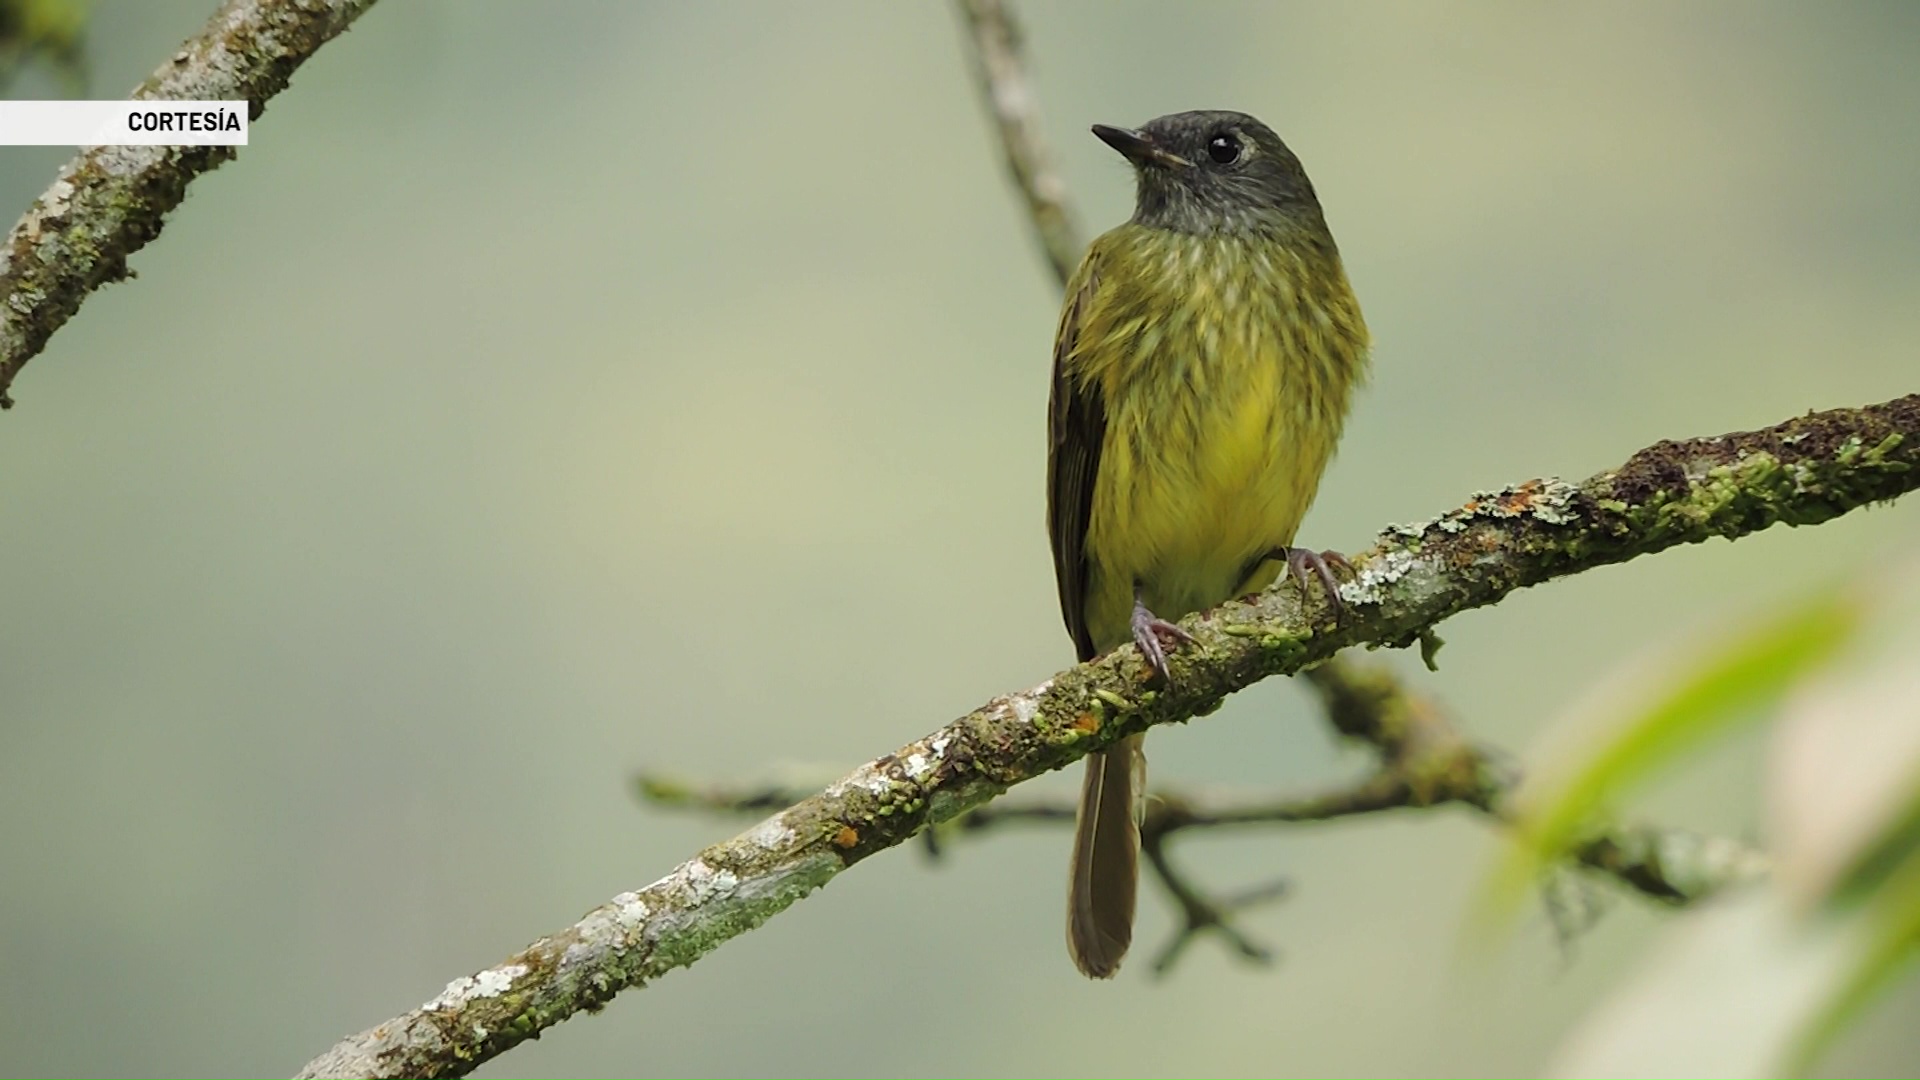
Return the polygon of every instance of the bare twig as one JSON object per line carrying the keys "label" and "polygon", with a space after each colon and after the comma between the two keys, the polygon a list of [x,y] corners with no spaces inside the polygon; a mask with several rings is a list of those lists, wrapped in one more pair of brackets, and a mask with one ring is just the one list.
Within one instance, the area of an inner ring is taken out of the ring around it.
{"label": "bare twig", "polygon": [[970,57],[985,106],[997,123],[1000,145],[1013,180],[1026,200],[1029,217],[1046,258],[1062,284],[1072,273],[1083,249],[1066,196],[1066,185],[1055,169],[1050,149],[1041,132],[1035,98],[1027,72],[1021,31],[1002,0],[960,0],[959,7],[971,37]]}
{"label": "bare twig", "polygon": [[[105,146],[88,148],[71,160],[13,228],[0,255],[0,364],[0,408],[11,407],[10,386],[19,371],[97,287],[129,277],[128,257],[160,234],[165,215],[180,203],[191,180],[234,157],[233,147]],[[295,69],[372,5],[373,0],[228,0],[199,32],[131,94],[135,100],[249,100],[251,121],[259,118],[268,99],[286,87]]]}

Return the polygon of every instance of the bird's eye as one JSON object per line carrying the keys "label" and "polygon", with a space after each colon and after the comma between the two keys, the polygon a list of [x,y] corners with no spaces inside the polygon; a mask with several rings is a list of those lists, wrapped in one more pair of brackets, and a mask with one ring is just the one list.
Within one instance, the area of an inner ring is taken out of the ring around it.
{"label": "bird's eye", "polygon": [[1238,138],[1231,134],[1222,133],[1212,136],[1207,145],[1207,151],[1212,161],[1221,165],[1231,165],[1240,160],[1242,153],[1242,146]]}

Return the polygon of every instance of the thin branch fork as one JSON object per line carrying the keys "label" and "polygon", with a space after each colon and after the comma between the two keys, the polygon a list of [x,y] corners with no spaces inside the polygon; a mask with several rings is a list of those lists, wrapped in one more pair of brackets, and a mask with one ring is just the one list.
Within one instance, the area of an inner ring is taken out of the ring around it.
{"label": "thin branch fork", "polygon": [[[1217,933],[1244,959],[1268,964],[1275,953],[1234,924],[1235,912],[1285,897],[1286,881],[1277,879],[1232,895],[1215,896],[1178,868],[1170,856],[1171,837],[1184,831],[1327,821],[1397,809],[1463,804],[1504,823],[1508,820],[1506,805],[1519,780],[1491,751],[1469,744],[1430,698],[1410,693],[1389,668],[1336,658],[1300,674],[1319,694],[1340,731],[1375,750],[1378,760],[1368,774],[1345,786],[1321,794],[1297,797],[1250,797],[1156,789],[1148,795],[1141,825],[1142,847],[1150,869],[1176,907],[1182,923],[1153,963],[1155,974],[1166,974],[1196,936]],[[1631,825],[1598,828],[1570,852],[1574,864],[1661,903],[1685,904],[1764,873],[1766,857],[1737,842],[1673,829]],[[809,793],[789,785],[696,785],[664,775],[641,775],[636,784],[641,799],[656,806],[733,816],[760,814],[803,801]],[[1071,799],[998,799],[921,833],[930,856],[944,852],[944,837],[974,836],[1021,824],[1072,824],[1077,810]]]}

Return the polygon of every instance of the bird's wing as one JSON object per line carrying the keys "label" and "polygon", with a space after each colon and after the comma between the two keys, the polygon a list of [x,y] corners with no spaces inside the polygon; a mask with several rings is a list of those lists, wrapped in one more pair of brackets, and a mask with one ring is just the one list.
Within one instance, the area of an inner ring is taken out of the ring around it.
{"label": "bird's wing", "polygon": [[1087,254],[1070,283],[1055,346],[1049,415],[1048,492],[1048,523],[1062,613],[1081,660],[1091,659],[1097,653],[1086,623],[1085,605],[1089,571],[1085,546],[1107,419],[1099,387],[1080,380],[1070,363],[1100,280],[1098,245]]}

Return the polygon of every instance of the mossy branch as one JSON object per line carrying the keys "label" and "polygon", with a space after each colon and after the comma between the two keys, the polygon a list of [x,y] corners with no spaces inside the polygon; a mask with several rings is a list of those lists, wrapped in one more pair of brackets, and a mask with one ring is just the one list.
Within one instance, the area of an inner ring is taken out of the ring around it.
{"label": "mossy branch", "polygon": [[[69,162],[11,230],[0,257],[0,393],[0,408],[11,407],[10,388],[19,371],[97,288],[130,277],[127,258],[160,234],[166,214],[180,204],[192,179],[234,157],[236,148],[219,146],[102,146],[86,148]],[[129,96],[135,100],[248,100],[250,122],[261,117],[267,100],[287,86],[293,72],[322,45],[345,30],[375,0],[228,0],[199,32],[185,43]]]}
{"label": "mossy branch", "polygon": [[[1406,646],[1447,617],[1496,602],[1517,589],[1690,543],[1744,536],[1779,523],[1811,525],[1920,487],[1920,394],[1877,405],[1809,414],[1763,430],[1657,445],[1582,483],[1538,480],[1471,497],[1461,508],[1424,523],[1392,526],[1355,562],[1357,579],[1342,587],[1347,613],[1337,621],[1319,600],[1307,607],[1292,581],[1182,621],[1196,641],[1171,656],[1171,681],[1155,683],[1131,646],[1063,672],[1038,686],[995,698],[957,720],[868,764],[731,840],[712,846],[652,885],[620,896],[493,968],[457,980],[433,1000],[345,1041],[309,1065],[302,1076],[457,1076],[560,1021],[695,960],[781,911],[862,860],[1130,734],[1208,714],[1228,695],[1273,675],[1301,672],[1352,646]],[[1634,858],[1631,852],[1594,851],[1595,858]]]}

